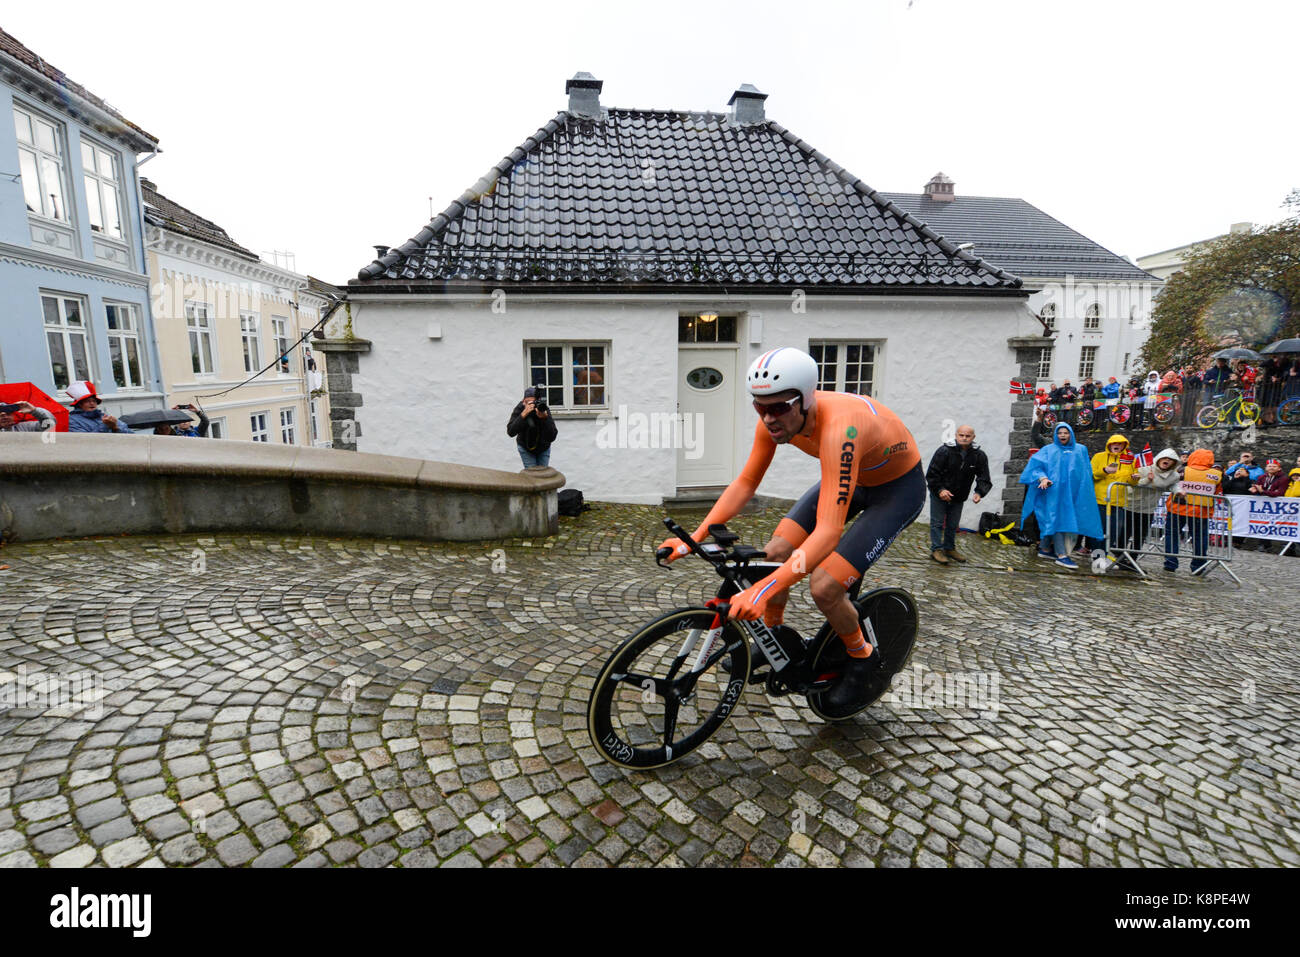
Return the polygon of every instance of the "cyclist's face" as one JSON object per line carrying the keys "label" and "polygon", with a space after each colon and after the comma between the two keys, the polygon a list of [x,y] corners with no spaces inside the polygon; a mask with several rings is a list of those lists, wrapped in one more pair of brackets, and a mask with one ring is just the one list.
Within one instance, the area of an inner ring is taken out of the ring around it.
{"label": "cyclist's face", "polygon": [[[788,443],[802,426],[805,419],[802,409],[801,399],[797,393],[783,394],[774,396],[756,397],[753,401],[762,422],[775,442],[779,444]],[[778,416],[762,408],[769,406],[784,410]]]}

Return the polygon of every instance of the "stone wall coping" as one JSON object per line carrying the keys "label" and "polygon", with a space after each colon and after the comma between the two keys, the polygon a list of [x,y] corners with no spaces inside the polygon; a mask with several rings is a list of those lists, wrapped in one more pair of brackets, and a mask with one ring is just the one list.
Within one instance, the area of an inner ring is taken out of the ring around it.
{"label": "stone wall coping", "polygon": [[1018,337],[1012,337],[1007,340],[1007,346],[1013,349],[1024,348],[1046,347],[1054,343],[1055,337],[1039,336],[1020,336]]}
{"label": "stone wall coping", "polygon": [[319,352],[352,352],[369,353],[372,344],[370,340],[359,338],[338,339],[334,338],[312,339],[310,345]]}
{"label": "stone wall coping", "polygon": [[553,468],[533,468],[514,473],[491,469],[403,457],[245,441],[204,439],[149,435],[123,436],[56,432],[52,443],[35,433],[9,433],[0,435],[0,474],[52,475],[59,474],[132,473],[163,475],[301,479],[386,486],[437,488],[515,493],[541,492],[562,488],[566,478]]}

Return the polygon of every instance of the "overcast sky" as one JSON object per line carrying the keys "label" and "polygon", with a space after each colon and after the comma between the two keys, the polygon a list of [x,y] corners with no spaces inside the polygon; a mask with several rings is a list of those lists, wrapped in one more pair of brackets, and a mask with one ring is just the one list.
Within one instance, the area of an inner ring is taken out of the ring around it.
{"label": "overcast sky", "polygon": [[564,81],[582,69],[604,81],[603,106],[720,111],[742,81],[769,94],[766,113],[876,189],[915,192],[939,169],[955,179],[958,193],[1021,197],[1115,252],[1136,257],[1225,232],[1232,221],[1276,222],[1286,193],[1300,185],[1300,125],[1294,121],[1300,6],[1291,0],[1214,2],[1147,0],[862,0],[847,2],[519,2],[337,4],[230,0],[218,6],[132,0],[127,17],[119,4],[65,0],[57,6],[7,5],[0,26],[159,138],[163,152],[142,169],[165,195],[221,225],[253,251],[292,250],[298,271],[343,284],[374,256],[372,245],[404,242],[445,206],[566,104]]}

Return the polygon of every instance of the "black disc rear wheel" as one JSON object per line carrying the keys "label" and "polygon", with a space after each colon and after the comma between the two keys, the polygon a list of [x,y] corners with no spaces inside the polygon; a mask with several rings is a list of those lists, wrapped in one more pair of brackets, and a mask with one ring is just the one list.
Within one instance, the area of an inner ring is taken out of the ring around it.
{"label": "black disc rear wheel", "polygon": [[[883,666],[863,697],[861,706],[850,714],[831,716],[826,711],[824,696],[827,692],[807,694],[807,701],[814,713],[828,721],[847,720],[876,702],[888,689],[893,676],[905,668],[911,656],[919,626],[919,615],[915,601],[906,590],[891,587],[875,590],[862,597],[857,603],[864,636],[883,655]],[[847,658],[843,643],[828,625],[818,636],[818,646],[814,652],[812,669],[814,677],[831,679],[838,675]]]}
{"label": "black disc rear wheel", "polygon": [[[711,630],[716,613],[703,607],[675,611],[653,622],[623,643],[605,664],[595,682],[588,706],[588,730],[594,744],[609,761],[627,768],[646,769],[667,765],[696,749],[721,727],[741,698],[751,666],[748,638],[735,622],[725,622],[720,630]],[[731,658],[731,673],[720,668],[723,657]]]}

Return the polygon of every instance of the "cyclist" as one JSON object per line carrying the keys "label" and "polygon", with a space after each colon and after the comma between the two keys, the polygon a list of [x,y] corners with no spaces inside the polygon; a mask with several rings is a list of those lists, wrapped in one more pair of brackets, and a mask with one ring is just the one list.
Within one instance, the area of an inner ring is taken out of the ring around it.
{"label": "cyclist", "polygon": [[[753,496],[779,445],[788,444],[820,460],[821,480],[810,488],[782,520],[764,549],[769,559],[783,563],[771,576],[729,599],[731,618],[760,619],[772,629],[782,624],[790,587],[811,572],[811,596],[845,645],[849,657],[841,679],[827,694],[828,714],[851,714],[881,666],[880,657],[862,635],[857,612],[846,591],[880,557],[897,535],[917,518],[926,498],[925,478],[915,440],[898,416],[876,399],[863,395],[817,391],[818,365],[809,354],[790,347],[771,350],[754,361],[747,374],[747,386],[759,418],[749,459],[738,477],[730,484],[691,538],[703,542],[710,525],[735,517]],[[689,552],[688,546],[674,537],[659,546],[673,549],[670,561]],[[859,515],[852,527],[844,531],[845,522]]]}

